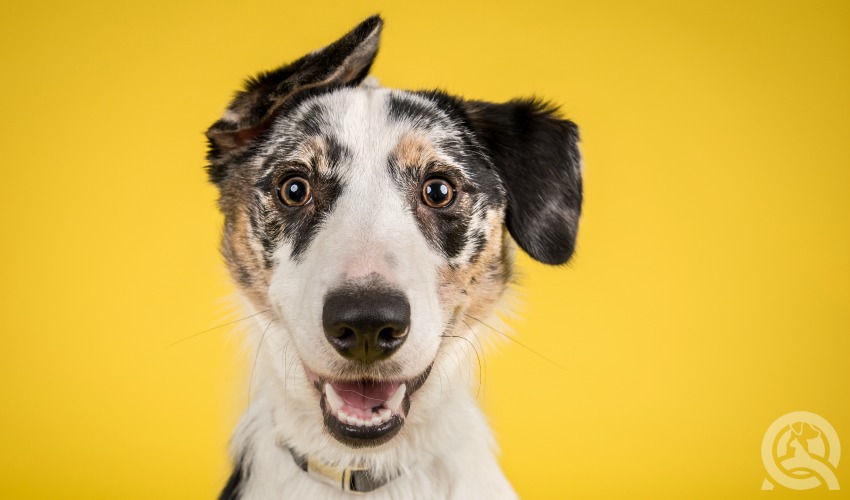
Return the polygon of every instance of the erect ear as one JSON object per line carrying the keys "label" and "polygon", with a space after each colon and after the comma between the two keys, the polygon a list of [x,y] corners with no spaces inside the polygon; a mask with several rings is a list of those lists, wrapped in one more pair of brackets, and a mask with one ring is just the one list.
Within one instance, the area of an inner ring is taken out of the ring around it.
{"label": "erect ear", "polygon": [[[213,162],[246,145],[254,138],[261,134],[271,125],[276,113],[289,98],[299,91],[324,86],[336,86],[357,85],[366,77],[377,53],[383,21],[376,15],[367,19],[334,43],[272,71],[262,73],[246,81],[244,90],[237,93],[222,117],[205,132],[210,144],[209,160]],[[214,181],[216,172],[211,172]]]}
{"label": "erect ear", "polygon": [[479,140],[485,148],[504,185],[508,200],[506,226],[518,245],[533,258],[546,264],[563,264],[569,260],[574,251],[582,202],[582,183],[578,128],[573,122],[559,118],[555,106],[533,99],[511,101],[503,104],[469,101],[465,103],[467,114]]}

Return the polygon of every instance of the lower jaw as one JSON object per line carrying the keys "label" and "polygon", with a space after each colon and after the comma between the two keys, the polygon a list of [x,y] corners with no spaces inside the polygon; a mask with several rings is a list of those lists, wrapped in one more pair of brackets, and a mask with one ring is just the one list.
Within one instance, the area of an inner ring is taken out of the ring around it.
{"label": "lower jaw", "polygon": [[324,397],[322,397],[321,405],[324,417],[324,424],[331,436],[341,443],[353,448],[374,447],[385,443],[392,439],[401,429],[404,424],[404,418],[400,415],[392,415],[389,420],[379,425],[368,427],[363,427],[344,423],[328,411]]}

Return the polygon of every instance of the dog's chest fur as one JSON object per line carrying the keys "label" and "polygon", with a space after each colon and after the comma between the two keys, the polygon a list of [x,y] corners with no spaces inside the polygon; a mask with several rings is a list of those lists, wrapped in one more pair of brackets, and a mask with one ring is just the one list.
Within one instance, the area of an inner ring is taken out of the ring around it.
{"label": "dog's chest fur", "polygon": [[[368,494],[368,498],[383,499],[498,499],[515,497],[513,490],[498,467],[494,453],[496,448],[484,417],[464,387],[458,387],[453,390],[439,419],[419,428],[409,439],[414,449],[409,452],[401,451],[390,461],[383,465],[395,477],[384,486]],[[338,491],[306,473],[295,464],[289,451],[276,444],[274,422],[268,417],[272,413],[262,402],[257,402],[245,416],[233,440],[243,444],[242,466],[238,482],[233,484],[234,496],[223,495],[222,498],[263,499],[290,498],[348,498],[351,494]],[[291,425],[288,420],[277,425]],[[402,466],[397,470],[391,470],[397,465]]]}

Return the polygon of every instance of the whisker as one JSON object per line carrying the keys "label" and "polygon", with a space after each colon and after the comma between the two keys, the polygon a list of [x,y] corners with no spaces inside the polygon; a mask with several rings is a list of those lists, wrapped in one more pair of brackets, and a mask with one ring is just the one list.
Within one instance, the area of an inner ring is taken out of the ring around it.
{"label": "whisker", "polygon": [[290,344],[289,340],[282,348],[282,354],[284,365],[284,411],[288,410],[287,409],[288,401],[288,389],[289,379],[288,374],[289,362],[288,351]]}
{"label": "whisker", "polygon": [[[466,384],[467,387],[471,386],[472,370],[467,369],[467,362],[470,356],[469,350],[463,345],[455,344],[454,343],[453,348],[455,351],[459,351],[459,354],[455,356],[458,360],[458,368],[465,372],[467,381]],[[480,394],[480,382],[478,382],[478,387],[476,390],[476,399]],[[463,368],[459,367],[460,359],[464,359],[464,364]],[[481,373],[480,364],[479,362],[479,379]]]}
{"label": "whisker", "polygon": [[[298,356],[296,347],[294,341],[290,340],[289,339],[288,344],[291,348],[288,352],[288,356],[290,361],[287,370],[287,375],[288,379],[292,377],[298,369],[299,363],[300,358]],[[296,393],[300,388],[297,384],[294,388]]]}
{"label": "whisker", "polygon": [[[461,317],[460,320],[469,330],[469,331],[478,343],[478,347],[480,348],[481,356],[479,363],[479,365],[483,365],[483,370],[480,367],[479,380],[479,391],[482,391],[486,393],[486,387],[481,386],[487,386],[485,382],[487,378],[487,365],[486,363],[487,359],[484,355],[485,349],[480,339],[473,328],[464,320]],[[483,371],[483,375],[480,374]]]}
{"label": "whisker", "polygon": [[469,343],[472,348],[475,352],[479,370],[479,382],[476,397],[477,398],[479,397],[482,383],[481,382],[483,374],[482,373],[482,368],[481,357],[477,349],[472,341],[462,336],[456,335],[443,335],[440,337],[449,338],[457,338],[462,339]]}
{"label": "whisker", "polygon": [[221,328],[252,318],[270,311],[270,309],[266,309],[249,316],[243,317],[243,318],[224,323],[191,335],[178,340],[173,342],[164,348],[165,350],[185,341],[192,339],[201,335],[212,331]]}
{"label": "whisker", "polygon": [[500,331],[479,319],[468,314],[464,313],[464,315],[476,321],[515,343],[561,370],[568,372],[567,369],[551,359],[545,356],[514,338]]}
{"label": "whisker", "polygon": [[455,362],[455,367],[459,373],[467,372],[465,374],[467,378],[467,387],[469,384],[471,375],[469,370],[463,370],[461,366],[461,357],[462,355],[458,353],[458,350],[456,346],[452,344],[451,347],[452,352],[452,356]]}
{"label": "whisker", "polygon": [[[452,386],[451,381],[449,376],[444,367],[441,359],[436,359],[434,365],[436,366],[441,370],[442,374],[445,378],[451,392]],[[443,377],[437,377],[440,381],[440,397],[442,400],[443,394]]]}
{"label": "whisker", "polygon": [[273,317],[269,322],[267,326],[264,330],[258,343],[253,362],[250,376],[249,381],[249,390],[248,399],[249,401],[253,399],[253,385],[254,375],[262,344],[269,329],[273,322]]}
{"label": "whisker", "polygon": [[[289,372],[296,370],[296,361],[288,348],[292,347],[294,351],[294,342],[289,338],[284,348],[287,361],[284,374],[285,380],[285,408],[286,408],[289,392],[289,384],[291,377],[291,373]],[[297,392],[299,388],[296,384],[293,391]]]}

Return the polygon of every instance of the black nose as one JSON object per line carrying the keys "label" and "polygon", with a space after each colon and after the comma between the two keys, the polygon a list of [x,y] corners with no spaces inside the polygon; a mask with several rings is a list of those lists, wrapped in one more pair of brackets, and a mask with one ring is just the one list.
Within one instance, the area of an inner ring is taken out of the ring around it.
{"label": "black nose", "polygon": [[336,350],[345,358],[368,363],[387,358],[405,342],[410,324],[410,306],[404,294],[390,288],[373,288],[353,287],[335,290],[326,296],[323,311],[323,325],[327,339]]}

